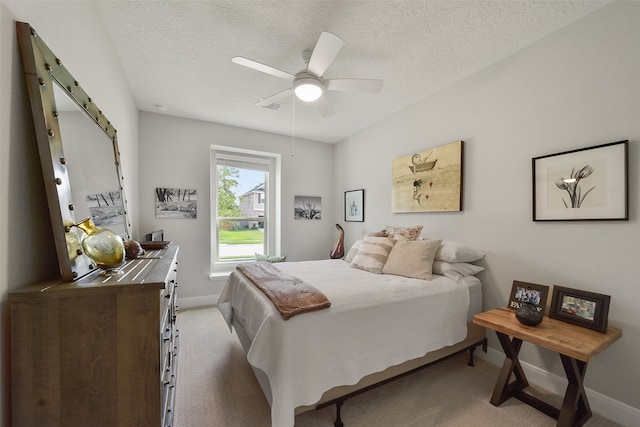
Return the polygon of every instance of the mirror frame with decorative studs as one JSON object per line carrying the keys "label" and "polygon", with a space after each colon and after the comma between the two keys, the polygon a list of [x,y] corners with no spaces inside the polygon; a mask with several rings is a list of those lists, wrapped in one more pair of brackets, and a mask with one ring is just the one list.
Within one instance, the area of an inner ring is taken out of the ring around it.
{"label": "mirror frame with decorative studs", "polygon": [[83,253],[78,238],[78,232],[73,225],[85,218],[75,218],[75,207],[63,145],[54,92],[54,85],[58,84],[68,97],[97,125],[113,144],[116,184],[123,204],[124,226],[123,238],[129,239],[129,225],[127,211],[127,204],[124,192],[116,130],[102,112],[32,27],[28,23],[16,22],[17,35],[22,56],[25,76],[34,122],[35,131],[41,163],[59,266],[62,280],[69,281],[78,279],[94,271],[96,267],[92,260]]}

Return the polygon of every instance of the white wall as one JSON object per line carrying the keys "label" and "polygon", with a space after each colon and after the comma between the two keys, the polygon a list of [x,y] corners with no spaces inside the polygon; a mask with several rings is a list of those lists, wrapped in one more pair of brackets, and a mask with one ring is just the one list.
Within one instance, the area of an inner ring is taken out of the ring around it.
{"label": "white wall", "polygon": [[[215,296],[221,292],[225,277],[210,281],[210,145],[219,145],[277,153],[281,154],[282,172],[281,201],[282,227],[281,254],[286,255],[288,261],[328,258],[337,236],[332,217],[334,209],[333,180],[332,176],[333,146],[322,143],[295,139],[295,156],[291,157],[292,139],[288,137],[234,127],[152,113],[141,112],[140,117],[140,237],[147,232],[158,229],[165,229],[164,239],[180,244],[180,291],[179,296],[181,300],[190,300],[189,305],[215,303]],[[198,213],[196,219],[155,219],[154,190],[161,187],[197,189]],[[293,220],[295,195],[318,196],[322,197],[322,208],[323,216],[321,220]]]}
{"label": "white wall", "polygon": [[[640,228],[638,224],[638,142],[640,138],[640,61],[636,44],[640,37],[640,2],[616,2],[506,60],[334,146],[299,140],[294,158],[289,157],[291,139],[264,133],[147,113],[138,113],[105,31],[95,17],[93,6],[87,3],[9,2],[3,0],[0,4],[0,162],[0,254],[2,425],[8,425],[8,329],[7,292],[58,274],[37,150],[15,32],[14,19],[32,23],[118,129],[127,196],[136,238],[153,229],[165,228],[167,238],[181,244],[180,265],[181,298],[206,298],[219,292],[219,283],[209,282],[209,163],[209,144],[231,145],[283,154],[283,252],[290,260],[326,258],[337,236],[333,224],[338,221],[346,230],[347,245],[367,231],[377,230],[386,224],[425,224],[424,235],[462,240],[485,249],[487,271],[481,274],[485,287],[485,309],[505,304],[513,279],[579,288],[612,295],[610,323],[623,328],[623,338],[589,364],[586,387],[640,411],[636,362],[640,357],[640,331],[637,318]],[[535,223],[531,221],[531,157],[613,141],[630,139],[630,222]],[[391,214],[390,175],[392,158],[460,139],[466,142],[464,211],[459,213]],[[197,188],[199,195],[198,220],[156,220],[152,195],[156,186]],[[366,223],[343,223],[343,191],[366,188]],[[293,221],[293,195],[321,195],[324,215],[321,221]],[[522,358],[536,367],[562,375],[559,360],[551,352],[524,345]],[[500,348],[491,335],[491,347]]]}
{"label": "white wall", "polygon": [[137,109],[110,41],[95,12],[94,5],[78,2],[68,4],[45,2],[11,2],[1,1],[0,6],[0,110],[0,193],[2,197],[0,204],[0,296],[1,312],[0,329],[2,349],[0,353],[1,381],[0,395],[1,407],[0,425],[9,425],[9,404],[8,400],[9,374],[8,356],[9,352],[8,310],[7,299],[8,292],[42,280],[59,277],[59,272],[30,107],[16,34],[14,20],[30,23],[76,78],[118,130],[127,194],[134,224],[137,210],[137,150],[138,120]]}
{"label": "white wall", "polygon": [[[411,107],[337,144],[335,154],[335,217],[340,219],[342,191],[359,188],[366,189],[365,224],[349,223],[345,225],[347,247],[364,232],[379,230],[385,225],[424,224],[423,236],[465,241],[486,251],[485,270],[480,276],[484,283],[484,308],[488,309],[506,305],[513,279],[548,285],[556,284],[611,295],[609,323],[622,328],[624,337],[590,363],[585,385],[591,390],[635,408],[635,415],[640,414],[637,361],[640,357],[640,326],[638,322],[640,259],[638,244],[640,240],[638,185],[638,143],[640,139],[640,58],[638,47],[640,36],[640,2],[615,2],[522,51]],[[630,220],[626,222],[605,221],[536,223],[532,221],[532,200],[531,159],[537,156],[616,141],[630,139]],[[394,158],[457,140],[465,140],[464,211],[455,213],[391,214],[391,162]],[[524,344],[521,359],[541,369],[564,376],[559,358],[551,352]],[[491,348],[500,349],[495,334],[489,334]],[[353,161],[365,156],[366,162]]]}

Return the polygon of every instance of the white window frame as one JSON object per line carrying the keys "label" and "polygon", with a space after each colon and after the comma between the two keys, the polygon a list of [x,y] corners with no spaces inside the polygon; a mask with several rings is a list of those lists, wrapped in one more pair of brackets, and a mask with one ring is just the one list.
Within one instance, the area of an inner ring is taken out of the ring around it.
{"label": "white window frame", "polygon": [[251,164],[259,164],[264,166],[268,172],[268,177],[265,183],[265,196],[264,213],[265,217],[260,219],[265,225],[264,231],[265,253],[272,255],[279,255],[281,248],[281,211],[280,194],[281,154],[272,153],[226,146],[212,145],[210,152],[210,198],[211,208],[210,225],[211,235],[210,239],[211,245],[211,275],[213,276],[233,271],[237,265],[254,261],[252,260],[220,260],[218,251],[219,243],[218,222],[220,218],[217,216],[218,186],[217,166],[221,164],[239,165],[245,162]]}

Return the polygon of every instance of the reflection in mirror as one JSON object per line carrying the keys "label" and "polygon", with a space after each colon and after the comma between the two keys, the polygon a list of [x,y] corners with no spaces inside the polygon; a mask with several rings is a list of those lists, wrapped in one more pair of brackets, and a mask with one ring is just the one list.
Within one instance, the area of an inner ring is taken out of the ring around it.
{"label": "reflection in mirror", "polygon": [[72,225],[90,217],[99,226],[108,228],[125,239],[129,239],[126,200],[123,190],[116,131],[92,100],[29,24],[17,22],[16,26],[31,105],[53,231],[62,280],[75,280],[93,271],[97,267],[82,251],[80,243],[82,232]]}
{"label": "reflection in mirror", "polygon": [[63,142],[67,171],[72,194],[76,220],[79,221],[90,216],[97,227],[105,227],[122,236],[126,235],[123,202],[120,189],[117,171],[114,162],[113,144],[109,137],[70,99],[59,85],[55,83],[54,92],[61,138]]}

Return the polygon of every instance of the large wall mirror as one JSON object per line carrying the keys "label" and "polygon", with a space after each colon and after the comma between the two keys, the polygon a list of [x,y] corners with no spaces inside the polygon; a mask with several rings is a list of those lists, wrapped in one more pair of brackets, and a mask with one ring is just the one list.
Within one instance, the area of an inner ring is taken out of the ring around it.
{"label": "large wall mirror", "polygon": [[97,226],[109,228],[126,239],[130,238],[126,199],[124,195],[116,131],[102,112],[36,32],[28,23],[17,22],[16,26],[33,116],[59,264],[62,279],[68,281],[77,279],[90,273],[97,267],[82,251],[80,241],[82,233],[74,224],[91,217]]}

